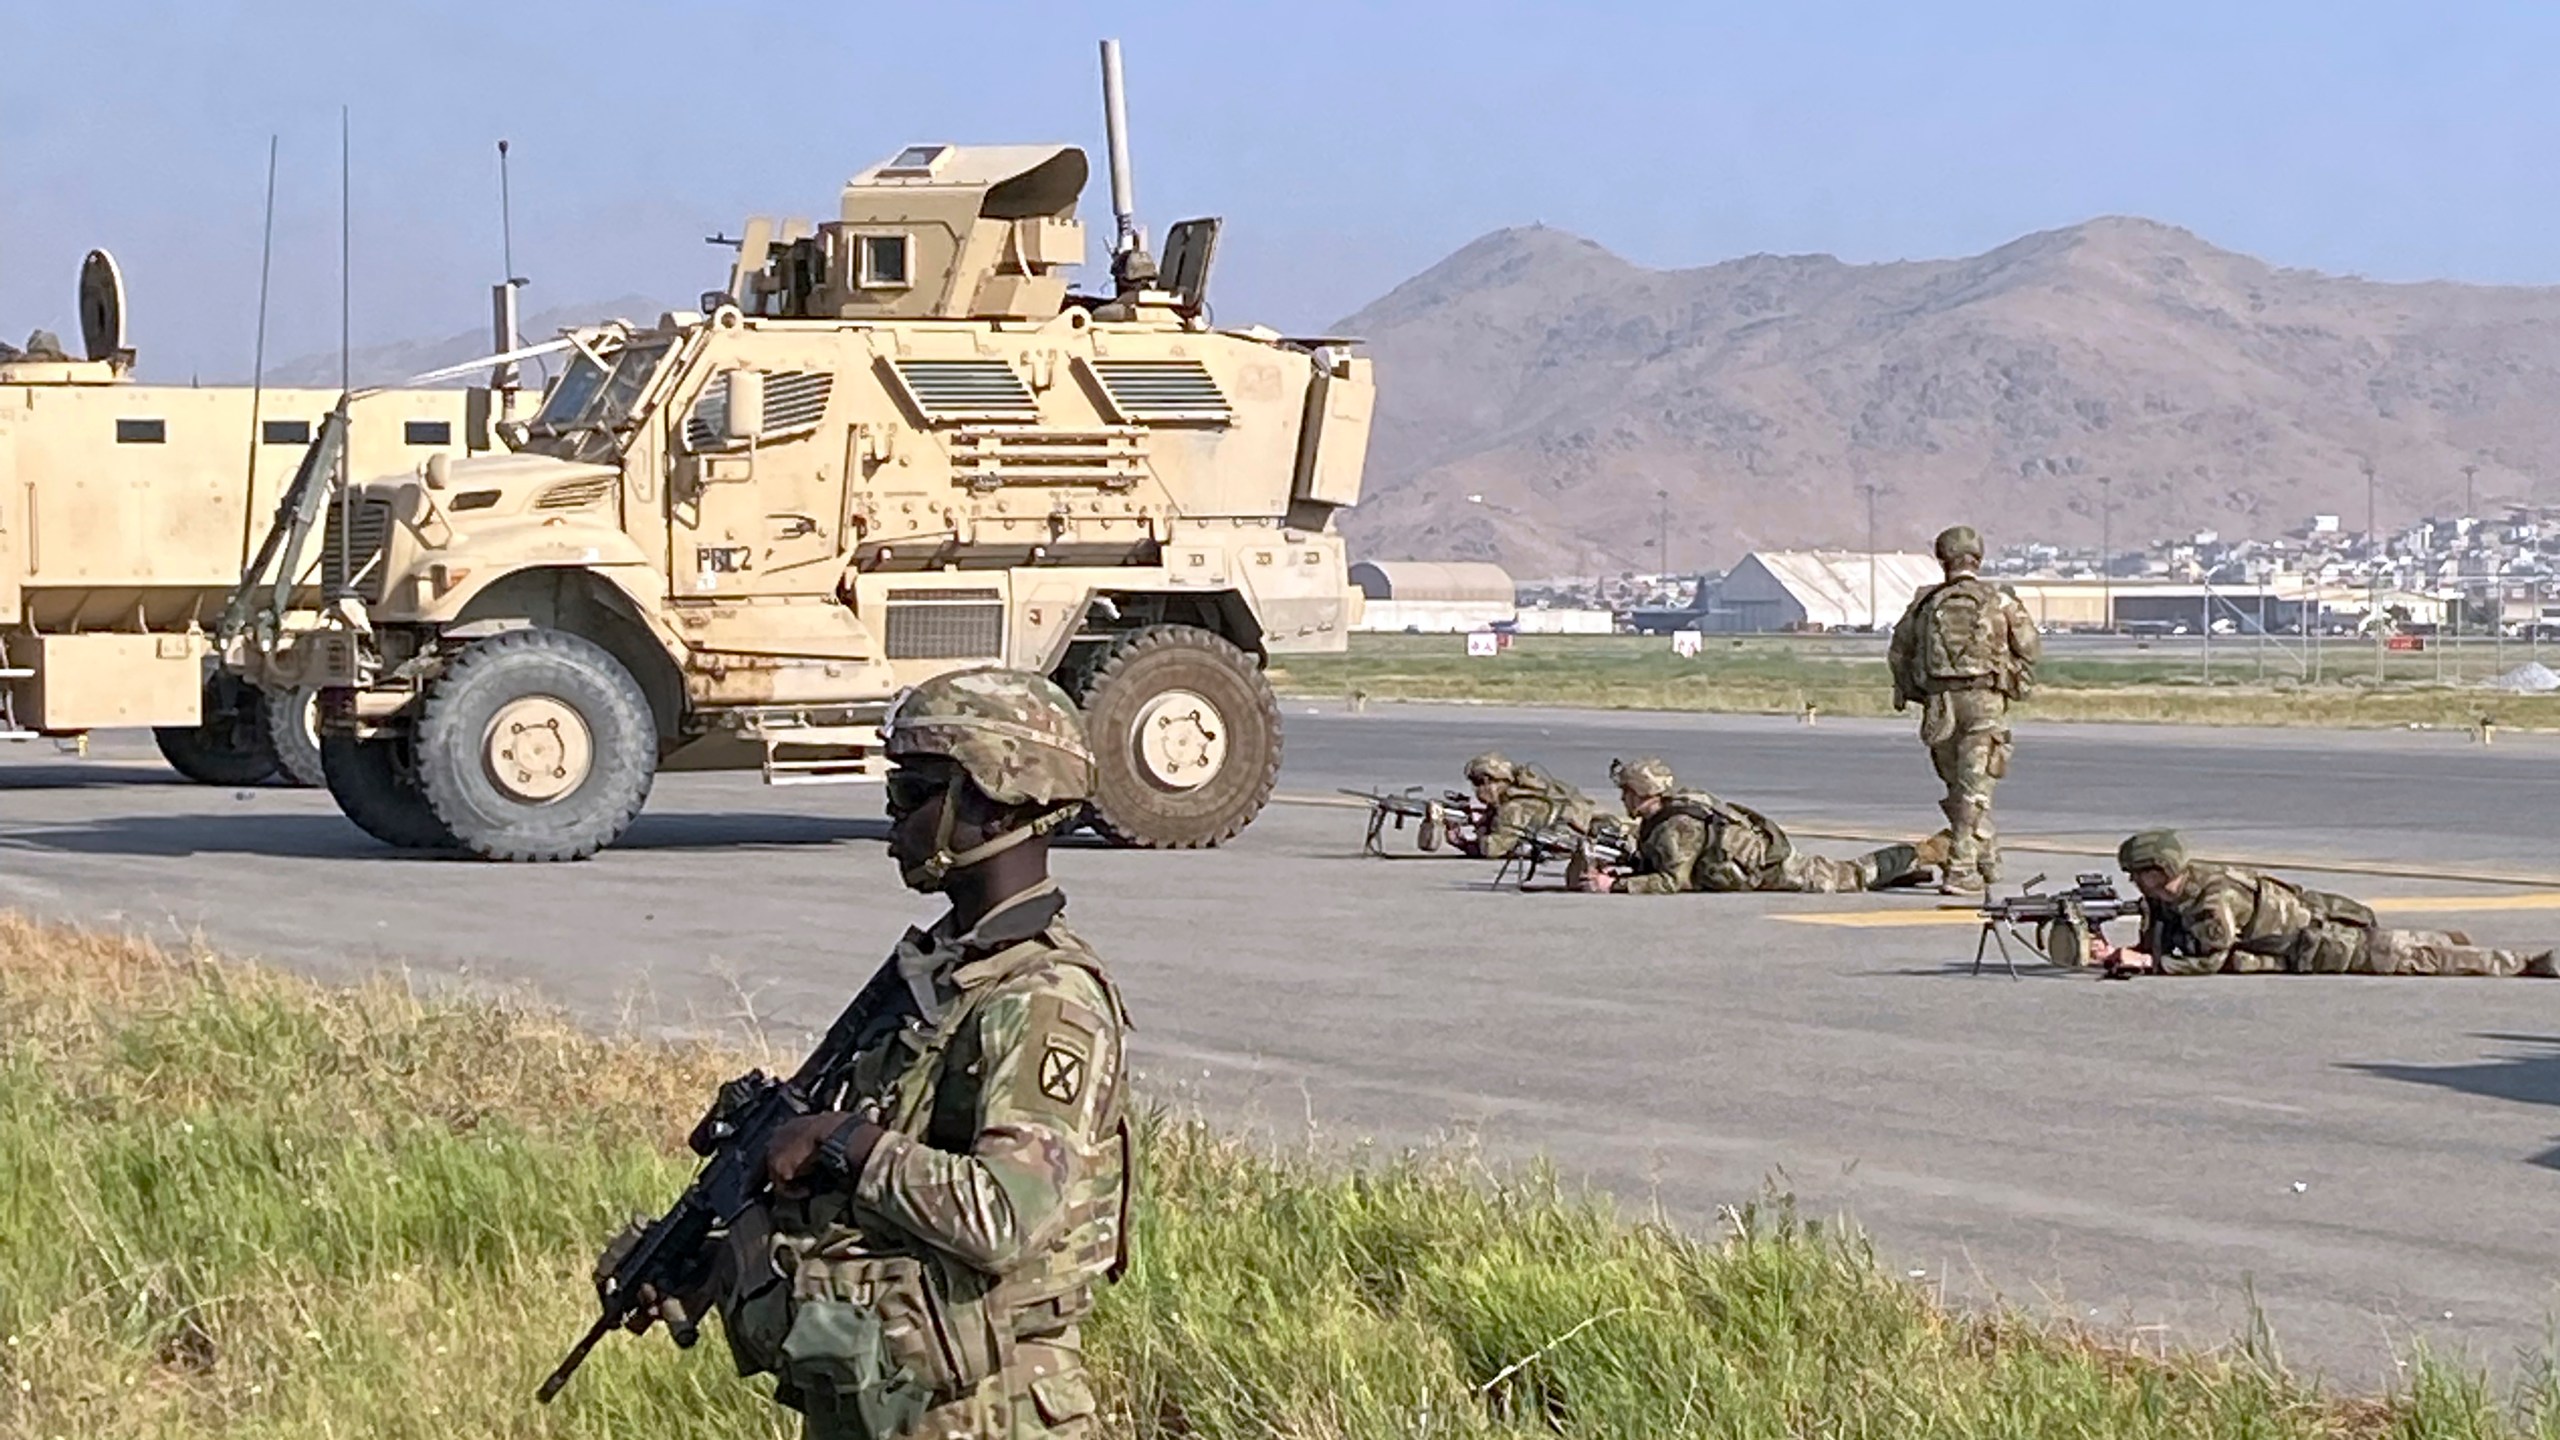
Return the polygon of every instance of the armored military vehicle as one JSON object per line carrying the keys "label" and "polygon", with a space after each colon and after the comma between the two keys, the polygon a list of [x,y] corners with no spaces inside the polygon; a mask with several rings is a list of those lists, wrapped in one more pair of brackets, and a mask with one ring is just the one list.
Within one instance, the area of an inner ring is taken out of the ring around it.
{"label": "armored military vehicle", "polygon": [[1159,267],[1133,217],[1114,51],[1104,48],[1117,232],[1107,294],[1071,294],[1065,271],[1087,255],[1077,208],[1089,165],[1076,147],[915,145],[851,178],[825,223],[748,221],[727,288],[574,361],[504,456],[431,462],[413,476],[356,482],[328,506],[319,562],[340,602],[319,629],[240,647],[239,664],[262,685],[321,687],[326,780],[350,819],[385,842],[527,861],[586,857],[630,825],[660,768],[756,766],[774,783],[879,775],[876,722],[901,688],[950,668],[1000,663],[1054,674],[1087,709],[1101,763],[1095,825],[1127,844],[1210,846],[1234,836],[1266,803],[1280,764],[1280,716],[1261,666],[1271,654],[1342,649],[1353,603],[1333,513],[1358,497],[1374,393],[1369,364],[1344,341],[1214,324],[1205,297],[1218,221],[1175,225]]}
{"label": "armored military vehicle", "polygon": [[[188,778],[223,786],[255,783],[278,771],[312,785],[323,779],[307,691],[262,692],[211,668],[209,636],[263,519],[336,399],[337,391],[148,385],[133,381],[121,273],[103,249],[85,257],[79,287],[82,351],[76,357],[43,331],[23,347],[0,345],[0,739],[75,738],[105,727],[150,726],[170,763]],[[371,468],[407,468],[430,454],[462,454],[488,445],[484,391],[387,391],[351,411],[353,459]]]}

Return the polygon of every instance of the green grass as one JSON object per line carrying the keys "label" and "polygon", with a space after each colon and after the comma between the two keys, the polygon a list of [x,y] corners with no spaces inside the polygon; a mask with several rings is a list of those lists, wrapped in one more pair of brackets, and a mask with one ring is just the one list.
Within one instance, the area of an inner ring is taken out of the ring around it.
{"label": "green grass", "polygon": [[[610,1337],[558,1405],[536,1408],[530,1390],[590,1316],[584,1272],[595,1244],[628,1212],[669,1199],[684,1174],[676,1134],[736,1056],[587,1036],[545,1015],[473,1002],[422,1001],[390,985],[326,990],[258,969],[0,917],[0,1435],[32,1437],[789,1436],[792,1420],[731,1374],[717,1340],[683,1354],[658,1337]],[[2465,1371],[2421,1361],[2403,1394],[2342,1399],[2294,1382],[2259,1351],[2148,1358],[2078,1331],[1949,1310],[1877,1266],[1856,1233],[1795,1216],[1781,1199],[1738,1208],[1704,1240],[1628,1219],[1543,1175],[1498,1179],[1445,1154],[1344,1165],[1269,1153],[1159,1115],[1146,1134],[1135,1271],[1107,1297],[1088,1337],[1118,1437],[1948,1437],[2505,1437],[2556,1434],[2548,1388],[2501,1395]]]}
{"label": "green grass", "polygon": [[[1675,655],[1666,636],[1523,636],[1496,658],[1467,658],[1462,637],[1359,634],[1344,655],[1285,655],[1273,661],[1272,682],[1285,693],[1314,697],[1457,701],[1796,715],[1809,701],[1825,715],[1890,716],[1891,690],[1878,641],[1815,637],[1710,637],[1694,659]],[[2435,682],[2439,658],[2432,654],[2389,654],[2381,683],[2375,682],[2370,642],[2336,642],[2324,653],[2320,684],[2304,684],[2280,656],[2263,675],[2248,642],[2236,642],[2216,659],[2210,683],[2198,656],[2155,657],[2146,651],[2048,657],[2021,716],[2045,720],[2344,727],[2469,726],[2482,714],[2511,729],[2560,729],[2560,696],[2520,696]],[[2475,682],[2489,674],[2490,651],[2474,645],[2460,661]],[[2509,663],[2523,663],[2524,651],[2510,645]]]}

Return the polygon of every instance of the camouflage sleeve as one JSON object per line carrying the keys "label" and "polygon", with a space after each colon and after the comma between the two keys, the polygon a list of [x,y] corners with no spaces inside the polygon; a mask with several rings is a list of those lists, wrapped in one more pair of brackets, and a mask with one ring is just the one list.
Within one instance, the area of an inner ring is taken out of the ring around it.
{"label": "camouflage sleeve", "polygon": [[1918,645],[1918,620],[1925,590],[1914,598],[1890,633],[1887,659],[1898,709],[1907,702],[1921,699],[1921,689],[1913,682],[1912,671]]}
{"label": "camouflage sleeve", "polygon": [[2177,943],[2155,958],[2162,975],[2218,974],[2228,962],[2242,932],[2240,921],[2229,898],[2207,897],[2204,902],[2181,916],[2183,923],[2175,928]]}
{"label": "camouflage sleeve", "polygon": [[2041,639],[2032,617],[2014,591],[2003,589],[2003,606],[2009,617],[2008,630],[2012,664],[2014,697],[2023,698],[2032,688],[2041,655]]}
{"label": "camouflage sleeve", "polygon": [[985,1001],[974,1019],[979,1058],[974,1135],[967,1150],[953,1154],[894,1132],[879,1143],[856,1182],[856,1198],[870,1214],[977,1269],[1002,1276],[1054,1243],[1067,1227],[1070,1201],[1099,1167],[1121,1077],[1123,1036],[1108,999],[1088,972],[1060,964],[1039,984],[1020,985]]}
{"label": "camouflage sleeve", "polygon": [[1544,806],[1532,800],[1515,798],[1506,800],[1494,810],[1483,835],[1479,853],[1483,858],[1505,859],[1527,833],[1545,823]]}
{"label": "camouflage sleeve", "polygon": [[1643,844],[1640,856],[1641,869],[1612,886],[1612,893],[1639,894],[1683,893],[1693,888],[1693,874],[1707,843],[1706,825],[1689,815],[1674,815],[1656,827]]}

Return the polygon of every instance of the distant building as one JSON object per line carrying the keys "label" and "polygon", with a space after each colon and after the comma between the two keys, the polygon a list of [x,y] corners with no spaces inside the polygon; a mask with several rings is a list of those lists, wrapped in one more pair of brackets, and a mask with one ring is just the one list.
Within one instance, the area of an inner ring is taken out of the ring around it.
{"label": "distant building", "polygon": [[1615,632],[1615,614],[1606,608],[1524,607],[1518,610],[1512,628],[1519,634],[1610,634]]}
{"label": "distant building", "polygon": [[1512,622],[1518,614],[1513,580],[1500,566],[1483,562],[1397,561],[1358,561],[1349,567],[1349,579],[1364,595],[1363,614],[1355,629],[1369,631],[1440,633],[1473,631]]}
{"label": "distant building", "polygon": [[1817,551],[1753,551],[1727,574],[1711,608],[1699,615],[1696,628],[1725,632],[1764,632],[1882,628],[1892,626],[1920,587],[1941,580],[1942,570],[1930,555],[1908,552]]}

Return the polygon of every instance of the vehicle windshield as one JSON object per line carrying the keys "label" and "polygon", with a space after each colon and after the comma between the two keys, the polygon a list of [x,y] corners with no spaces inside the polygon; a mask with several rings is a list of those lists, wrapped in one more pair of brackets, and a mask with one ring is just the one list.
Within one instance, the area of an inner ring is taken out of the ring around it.
{"label": "vehicle windshield", "polygon": [[581,430],[610,430],[628,421],[653,376],[677,343],[673,335],[635,341],[622,347],[609,370],[601,369],[582,352],[554,388],[530,427],[537,434],[562,435]]}
{"label": "vehicle windshield", "polygon": [[568,429],[592,400],[606,377],[606,369],[580,352],[553,388],[528,428],[538,434],[558,434]]}

